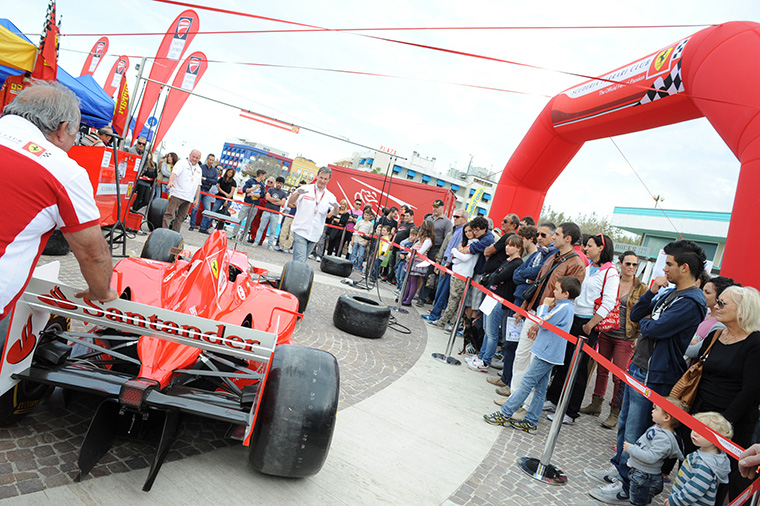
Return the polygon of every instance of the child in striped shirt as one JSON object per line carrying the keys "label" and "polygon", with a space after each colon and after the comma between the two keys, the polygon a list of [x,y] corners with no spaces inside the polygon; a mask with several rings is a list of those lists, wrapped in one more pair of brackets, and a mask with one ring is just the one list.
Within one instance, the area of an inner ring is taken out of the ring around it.
{"label": "child in striped shirt", "polygon": [[[730,470],[730,463],[727,455],[705,438],[692,431],[691,436],[692,442],[700,449],[688,455],[680,469],[670,495],[665,502],[665,506],[714,506],[718,483],[727,483]],[[725,438],[730,439],[733,435],[733,430],[730,423],[720,414],[716,412],[705,412],[694,415],[695,418]]]}

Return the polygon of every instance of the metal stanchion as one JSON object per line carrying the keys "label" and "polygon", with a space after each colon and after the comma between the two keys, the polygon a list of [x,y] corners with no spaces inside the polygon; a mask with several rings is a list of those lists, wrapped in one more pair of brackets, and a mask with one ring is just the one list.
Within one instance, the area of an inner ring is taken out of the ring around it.
{"label": "metal stanchion", "polygon": [[407,284],[409,280],[410,272],[417,254],[416,250],[412,249],[408,260],[407,261],[407,266],[404,281],[401,287],[399,296],[396,300],[397,304],[396,306],[391,306],[390,309],[403,314],[407,314],[409,312],[405,308],[401,307]]}
{"label": "metal stanchion", "polygon": [[564,472],[550,463],[552,455],[563,420],[565,411],[569,402],[572,388],[574,384],[583,347],[588,338],[584,336],[579,336],[573,355],[569,371],[555,412],[555,416],[549,432],[542,456],[538,459],[527,457],[518,458],[517,463],[521,470],[536,480],[553,485],[565,485],[568,479]]}
{"label": "metal stanchion", "polygon": [[472,277],[468,277],[466,281],[462,297],[459,306],[456,319],[453,325],[445,353],[433,353],[432,355],[434,359],[452,365],[461,365],[460,361],[452,356],[453,348],[459,324],[463,315],[469,291],[471,288]]}

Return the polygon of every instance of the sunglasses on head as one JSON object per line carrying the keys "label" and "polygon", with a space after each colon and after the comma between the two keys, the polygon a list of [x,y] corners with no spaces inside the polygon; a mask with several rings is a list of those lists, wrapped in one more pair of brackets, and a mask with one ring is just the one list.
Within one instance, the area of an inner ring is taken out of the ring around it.
{"label": "sunglasses on head", "polygon": [[624,262],[624,265],[629,267],[632,266],[637,267],[638,265],[638,263],[634,262]]}

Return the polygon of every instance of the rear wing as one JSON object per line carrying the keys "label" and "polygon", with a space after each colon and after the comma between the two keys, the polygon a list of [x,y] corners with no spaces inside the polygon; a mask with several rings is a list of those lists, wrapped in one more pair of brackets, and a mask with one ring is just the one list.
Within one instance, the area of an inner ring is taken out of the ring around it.
{"label": "rear wing", "polygon": [[40,334],[45,326],[50,313],[118,330],[156,338],[262,363],[267,369],[277,342],[276,334],[239,326],[120,299],[105,303],[75,297],[76,289],[60,283],[33,277],[14,310],[0,363],[0,395],[11,389],[18,381],[12,376],[30,368]]}

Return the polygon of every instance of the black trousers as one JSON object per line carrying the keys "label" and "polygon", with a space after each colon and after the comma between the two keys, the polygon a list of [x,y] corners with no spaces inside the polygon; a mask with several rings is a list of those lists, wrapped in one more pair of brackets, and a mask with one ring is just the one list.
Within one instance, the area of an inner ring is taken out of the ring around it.
{"label": "black trousers", "polygon": [[[574,419],[578,417],[582,402],[584,397],[588,379],[588,368],[589,356],[582,352],[575,380],[571,388],[570,400],[565,414]],[[568,343],[566,347],[564,362],[562,366],[555,366],[554,371],[554,377],[547,393],[546,399],[557,405],[563,388],[575,348],[575,346]],[[584,334],[582,328],[590,319],[575,317],[570,331],[570,335],[579,336]],[[598,339],[598,331],[593,330],[588,337],[587,345],[594,348]]]}

